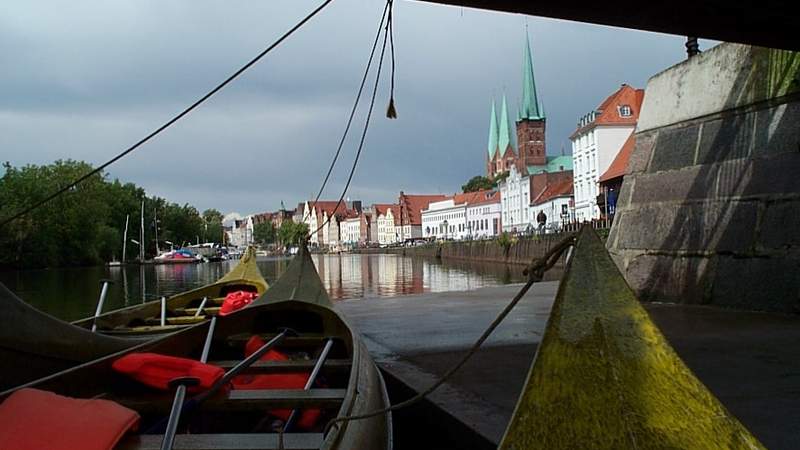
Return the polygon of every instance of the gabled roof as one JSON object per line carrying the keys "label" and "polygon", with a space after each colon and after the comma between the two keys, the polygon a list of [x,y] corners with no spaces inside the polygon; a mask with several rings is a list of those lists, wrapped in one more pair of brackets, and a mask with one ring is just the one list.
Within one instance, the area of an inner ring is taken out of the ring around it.
{"label": "gabled roof", "polygon": [[[596,126],[615,126],[628,125],[635,126],[638,120],[644,96],[644,90],[634,88],[624,83],[620,88],[604,100],[598,107],[594,119],[583,125],[580,124],[570,137],[571,139],[582,132]],[[623,106],[629,106],[631,109],[631,116],[622,116],[619,109]]]}
{"label": "gabled roof", "polygon": [[400,212],[400,204],[374,204],[373,207],[375,211],[376,215],[386,215],[387,211],[391,210],[393,216],[399,218]]}
{"label": "gabled roof", "polygon": [[404,225],[421,225],[421,211],[428,208],[430,203],[447,199],[448,197],[442,194],[428,195],[412,195],[401,193],[399,200],[402,207],[402,216],[400,219],[400,223]]}
{"label": "gabled roof", "polygon": [[479,195],[468,201],[468,206],[475,206],[489,204],[499,203],[501,200],[500,190],[496,190],[492,191],[485,190],[483,191],[478,191]]}
{"label": "gabled roof", "polygon": [[608,168],[600,177],[598,181],[603,182],[608,181],[615,178],[624,176],[631,154],[635,145],[635,133],[632,132],[621,148]]}
{"label": "gabled roof", "polygon": [[571,196],[573,193],[573,179],[569,178],[549,184],[532,200],[531,204],[535,205],[539,205],[558,197]]}

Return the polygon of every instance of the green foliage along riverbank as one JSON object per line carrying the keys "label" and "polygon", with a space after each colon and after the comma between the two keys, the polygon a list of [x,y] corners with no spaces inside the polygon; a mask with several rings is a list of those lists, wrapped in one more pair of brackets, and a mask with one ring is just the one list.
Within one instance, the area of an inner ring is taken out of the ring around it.
{"label": "green foliage along riverbank", "polygon": [[[34,268],[98,264],[122,257],[122,242],[126,215],[130,215],[129,238],[139,241],[141,202],[145,201],[145,254],[151,258],[156,252],[156,230],[162,249],[168,240],[177,245],[199,241],[222,241],[222,214],[212,208],[200,214],[191,204],[179,205],[158,197],[148,197],[143,189],[134,184],[108,180],[106,174],[97,174],[60,196],[0,229],[0,268]],[[0,219],[7,218],[92,170],[91,164],[70,160],[59,160],[50,165],[14,167],[7,163],[3,164],[4,173],[0,181]],[[138,245],[129,241],[126,255],[129,260],[135,259],[139,251]],[[157,230],[154,216],[158,219]]]}

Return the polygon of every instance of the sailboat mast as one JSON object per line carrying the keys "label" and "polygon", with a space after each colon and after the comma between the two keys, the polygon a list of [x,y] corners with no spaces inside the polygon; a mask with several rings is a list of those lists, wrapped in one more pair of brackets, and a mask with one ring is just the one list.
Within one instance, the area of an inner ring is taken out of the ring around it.
{"label": "sailboat mast", "polygon": [[157,208],[155,208],[154,211],[154,219],[155,237],[155,241],[156,255],[160,255],[161,253],[159,248],[158,239],[158,227],[157,212]]}
{"label": "sailboat mast", "polygon": [[129,223],[129,215],[130,214],[126,215],[126,221],[123,238],[122,259],[122,263],[124,264],[126,260],[126,256],[127,238]]}
{"label": "sailboat mast", "polygon": [[141,263],[143,263],[145,259],[145,249],[144,244],[145,246],[144,233],[144,200],[142,200],[141,212],[140,231],[140,244],[139,248],[140,252],[139,258]]}

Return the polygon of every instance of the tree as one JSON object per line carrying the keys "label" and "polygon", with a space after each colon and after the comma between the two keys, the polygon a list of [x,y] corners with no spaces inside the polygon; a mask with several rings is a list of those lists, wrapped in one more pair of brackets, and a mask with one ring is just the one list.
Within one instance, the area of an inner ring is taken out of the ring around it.
{"label": "tree", "polygon": [[256,242],[263,245],[268,244],[275,242],[276,236],[276,230],[273,223],[270,221],[258,223],[254,226],[253,237]]}
{"label": "tree", "polygon": [[482,176],[474,176],[464,185],[462,185],[462,191],[465,193],[478,191],[492,189],[496,187],[496,182],[486,177]]}
{"label": "tree", "polygon": [[309,231],[307,224],[303,223],[296,223],[290,220],[284,220],[278,232],[279,241],[285,246],[298,245],[305,239]]}
{"label": "tree", "polygon": [[[130,215],[129,236],[137,240],[141,202],[145,200],[146,253],[151,256],[155,250],[153,243],[155,227],[154,214],[158,215],[160,223],[158,230],[160,240],[170,240],[178,244],[184,241],[194,242],[203,232],[206,223],[194,207],[188,204],[180,206],[157,197],[147,198],[144,190],[131,183],[123,183],[118,180],[108,181],[102,172],[92,176],[55,198],[0,229],[0,267],[24,268],[98,264],[121,256],[125,217]],[[84,162],[69,160],[59,160],[49,165],[14,167],[7,163],[3,164],[4,173],[0,179],[0,220],[10,217],[92,170],[92,166]],[[134,250],[127,253],[132,259],[138,252]]]}
{"label": "tree", "polygon": [[223,224],[223,214],[219,211],[215,209],[207,209],[202,214],[205,229],[203,239],[206,242],[222,242]]}

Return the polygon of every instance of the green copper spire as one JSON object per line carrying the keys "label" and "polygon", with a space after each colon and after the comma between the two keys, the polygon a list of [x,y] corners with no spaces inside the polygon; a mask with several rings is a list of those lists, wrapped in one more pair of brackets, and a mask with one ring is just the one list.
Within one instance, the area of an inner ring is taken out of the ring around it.
{"label": "green copper spire", "polygon": [[493,98],[492,103],[489,132],[488,151],[488,156],[490,160],[493,158],[498,146],[498,128],[496,112],[495,103]]}
{"label": "green copper spire", "polygon": [[508,146],[511,146],[513,152],[514,149],[512,137],[513,137],[511,122],[509,118],[506,98],[504,93],[502,101],[501,114],[499,124],[499,134],[498,147],[502,157],[502,155]]}
{"label": "green copper spire", "polygon": [[531,50],[528,35],[526,30],[526,35],[523,70],[523,93],[521,115],[521,119],[536,120],[545,118],[544,112],[540,105],[536,90]]}

